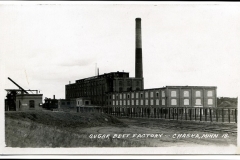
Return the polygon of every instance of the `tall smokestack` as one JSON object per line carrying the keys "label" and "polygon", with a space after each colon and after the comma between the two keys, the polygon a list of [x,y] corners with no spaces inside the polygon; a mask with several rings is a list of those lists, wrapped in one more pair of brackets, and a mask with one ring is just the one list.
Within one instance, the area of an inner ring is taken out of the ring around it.
{"label": "tall smokestack", "polygon": [[136,42],[135,57],[135,77],[138,78],[143,78],[143,71],[142,56],[142,43],[141,28],[141,18],[136,18]]}

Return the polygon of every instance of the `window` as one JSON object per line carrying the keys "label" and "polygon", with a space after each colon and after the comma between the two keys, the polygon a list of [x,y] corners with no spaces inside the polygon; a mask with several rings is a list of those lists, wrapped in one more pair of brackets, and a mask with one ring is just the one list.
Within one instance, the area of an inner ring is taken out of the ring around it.
{"label": "window", "polygon": [[171,91],[171,97],[176,97],[176,91]]}
{"label": "window", "polygon": [[184,99],[184,105],[189,105],[189,99]]}
{"label": "window", "polygon": [[116,99],[118,99],[118,95],[116,95]]}
{"label": "window", "polygon": [[139,81],[136,81],[136,86],[139,86]]}
{"label": "window", "polygon": [[140,97],[143,98],[143,93],[142,94],[141,92]]}
{"label": "window", "polygon": [[148,98],[148,92],[145,92],[145,98]]}
{"label": "window", "polygon": [[208,99],[208,105],[213,105],[213,99]]}
{"label": "window", "polygon": [[138,98],[138,93],[136,93],[136,98]]}
{"label": "window", "polygon": [[124,100],[123,103],[123,105],[126,105],[126,100]]}
{"label": "window", "polygon": [[112,104],[115,105],[115,101],[113,101]]}
{"label": "window", "polygon": [[116,105],[118,105],[118,101],[116,101]]}
{"label": "window", "polygon": [[201,105],[201,99],[196,99],[196,103],[194,104],[198,105]]}
{"label": "window", "polygon": [[127,96],[128,100],[130,97],[130,95],[128,93]]}
{"label": "window", "polygon": [[136,100],[136,105],[140,105],[138,103],[138,100]]}
{"label": "window", "polygon": [[122,99],[122,94],[119,95],[120,99]]}
{"label": "window", "polygon": [[153,105],[153,99],[151,99],[150,104]]}
{"label": "window", "polygon": [[160,96],[159,95],[158,91],[157,93],[156,91],[156,97]]}
{"label": "window", "polygon": [[150,97],[153,97],[153,92],[150,92]]}
{"label": "window", "polygon": [[141,105],[143,105],[143,100],[139,101],[141,102]]}
{"label": "window", "polygon": [[162,99],[162,105],[165,105],[165,99]]}
{"label": "window", "polygon": [[165,97],[165,91],[162,91],[162,97]]}
{"label": "window", "polygon": [[175,99],[171,99],[171,105],[177,105],[177,100]]}
{"label": "window", "polygon": [[130,86],[131,85],[131,81],[127,81],[127,85]]}
{"label": "window", "polygon": [[119,91],[122,92],[123,90],[123,88],[121,87],[119,87]]}
{"label": "window", "polygon": [[156,99],[156,105],[159,105],[159,101],[160,100]]}
{"label": "window", "polygon": [[126,99],[126,94],[123,94],[123,98]]}
{"label": "window", "polygon": [[200,97],[201,96],[201,92],[200,91],[196,91],[196,97]]}
{"label": "window", "polygon": [[122,81],[119,81],[119,86],[122,86]]}
{"label": "window", "polygon": [[213,91],[208,91],[207,94],[208,97],[212,97],[213,95]]}
{"label": "window", "polygon": [[118,101],[120,102],[120,105],[122,105],[122,101]]}
{"label": "window", "polygon": [[111,96],[114,98],[112,99],[115,99],[115,95]]}
{"label": "window", "polygon": [[145,105],[148,105],[148,100],[146,98],[145,103]]}
{"label": "window", "polygon": [[29,103],[29,107],[31,108],[35,108],[35,101],[34,100],[30,100]]}
{"label": "window", "polygon": [[127,103],[127,105],[130,105],[130,100],[128,100]]}
{"label": "window", "polygon": [[189,97],[189,91],[185,91],[183,92],[184,96],[185,97]]}
{"label": "window", "polygon": [[132,105],[134,105],[134,100],[132,100]]}
{"label": "window", "polygon": [[134,98],[134,93],[132,93],[131,96],[131,98]]}

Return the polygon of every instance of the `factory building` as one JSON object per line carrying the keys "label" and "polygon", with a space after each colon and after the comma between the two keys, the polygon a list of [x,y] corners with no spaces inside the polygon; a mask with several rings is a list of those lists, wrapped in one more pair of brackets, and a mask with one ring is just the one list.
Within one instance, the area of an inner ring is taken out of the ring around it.
{"label": "factory building", "polygon": [[83,97],[87,97],[91,100],[91,104],[93,105],[97,105],[101,106],[106,105],[105,101],[106,97],[106,93],[112,92],[133,91],[138,90],[142,90],[143,88],[143,78],[133,78],[129,77],[129,73],[125,72],[112,72],[110,73],[104,74],[88,78],[77,80],[76,79],[76,83],[66,85],[65,88],[66,99],[70,99]]}
{"label": "factory building", "polygon": [[42,108],[42,96],[44,95],[40,94],[19,94],[17,95],[16,96],[16,111],[34,110],[41,110]]}
{"label": "factory building", "polygon": [[76,80],[76,83],[72,84],[65,85],[66,99],[73,98],[84,98],[88,97],[92,104],[93,105],[103,106],[105,108],[110,108],[113,112],[117,108],[123,110],[136,110],[141,111],[147,108],[168,107],[217,107],[217,87],[213,86],[168,86],[160,88],[144,89],[143,73],[142,52],[142,44],[141,23],[141,19],[136,17],[135,40],[135,78],[130,78],[129,73],[125,72],[113,72],[84,79]]}
{"label": "factory building", "polygon": [[216,97],[217,97],[216,87],[212,86],[207,87],[205,86],[168,86],[161,88],[147,89],[139,91],[123,92],[107,93],[107,106],[114,108],[135,108],[156,107],[217,107],[217,101]]}
{"label": "factory building", "polygon": [[[5,101],[5,111],[19,111],[34,110],[38,110],[42,109],[42,100],[43,94],[39,94],[38,90],[25,90],[14,81],[10,78],[8,77],[9,80],[16,85],[19,89],[4,89],[8,92],[7,93]],[[37,92],[35,93],[33,93],[33,91]]]}

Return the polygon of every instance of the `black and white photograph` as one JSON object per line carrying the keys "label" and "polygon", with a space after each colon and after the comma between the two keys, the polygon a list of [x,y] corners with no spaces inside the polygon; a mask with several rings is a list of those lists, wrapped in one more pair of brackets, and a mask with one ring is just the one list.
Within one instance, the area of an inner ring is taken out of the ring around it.
{"label": "black and white photograph", "polygon": [[66,2],[4,3],[0,2],[0,87],[2,132],[1,137],[1,153],[6,154],[104,154],[108,155],[125,154],[137,155],[146,154],[162,155],[175,154],[230,154],[235,155],[240,153],[238,146],[238,98],[240,90],[240,3],[235,2],[231,3],[210,2],[202,3],[182,3],[138,2],[74,3]]}

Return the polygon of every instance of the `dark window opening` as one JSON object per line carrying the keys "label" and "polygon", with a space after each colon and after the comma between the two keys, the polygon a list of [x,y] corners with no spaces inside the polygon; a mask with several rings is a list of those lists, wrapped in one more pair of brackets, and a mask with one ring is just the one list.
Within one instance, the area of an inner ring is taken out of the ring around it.
{"label": "dark window opening", "polygon": [[119,86],[122,86],[122,81],[119,81]]}
{"label": "dark window opening", "polygon": [[31,108],[35,108],[35,104],[34,100],[30,100],[29,103],[29,107]]}
{"label": "dark window opening", "polygon": [[123,90],[122,86],[121,88],[120,86],[119,91],[122,92]]}

